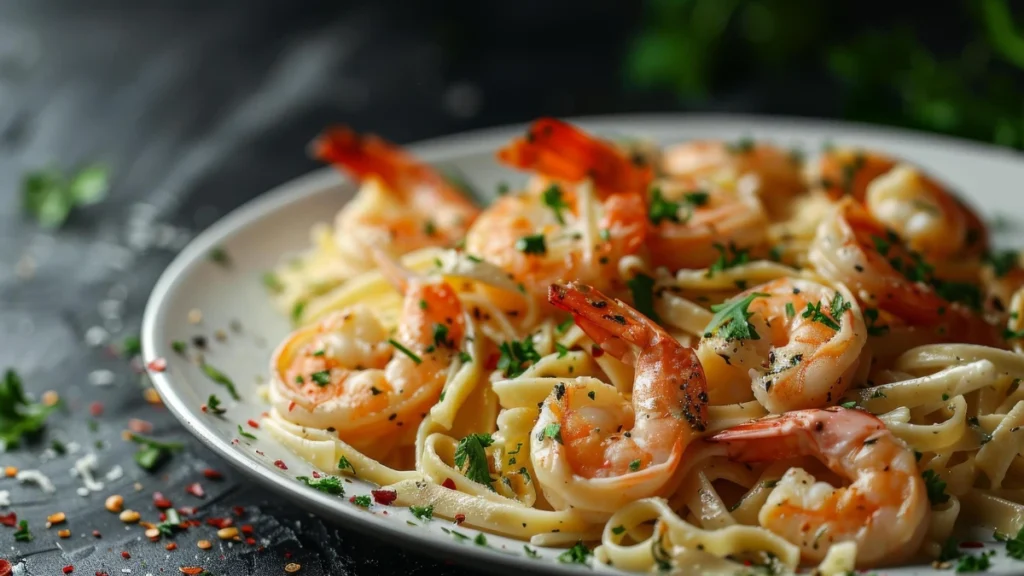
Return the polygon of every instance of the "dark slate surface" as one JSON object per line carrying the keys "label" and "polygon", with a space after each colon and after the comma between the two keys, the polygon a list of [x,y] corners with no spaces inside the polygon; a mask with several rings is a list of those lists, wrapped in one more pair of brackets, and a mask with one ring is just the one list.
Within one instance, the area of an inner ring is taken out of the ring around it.
{"label": "dark slate surface", "polygon": [[[55,496],[0,477],[0,490],[9,490],[18,517],[29,521],[35,540],[15,544],[12,530],[0,526],[0,556],[18,565],[17,574],[58,574],[63,566],[74,565],[74,574],[171,574],[182,565],[201,565],[214,574],[279,574],[288,560],[303,565],[300,574],[465,574],[469,571],[318,520],[261,490],[253,488],[188,435],[163,408],[145,403],[140,374],[110,349],[137,332],[142,310],[156,277],[189,238],[229,210],[268,189],[317,166],[305,156],[304,145],[324,124],[342,122],[404,142],[481,126],[524,121],[541,114],[566,115],[606,112],[653,104],[630,102],[621,89],[619,53],[636,14],[616,2],[557,3],[400,2],[268,2],[5,0],[0,3],[0,368],[17,368],[33,394],[56,389],[66,404],[38,442],[0,456],[0,465],[42,469],[58,486]],[[18,189],[24,172],[49,165],[65,168],[96,160],[112,168],[113,188],[106,202],[79,212],[56,234],[42,231],[22,213]],[[159,489],[178,506],[199,506],[198,519],[234,515],[234,507],[245,508],[235,525],[252,524],[258,545],[223,546],[208,525],[176,536],[176,552],[144,540],[140,527],[127,528],[102,507],[106,495],[119,493],[148,520],[156,515],[151,494]],[[119,438],[132,417],[152,421],[156,438],[186,442],[188,449],[153,475],[132,462],[133,447]],[[75,460],[90,452],[97,454],[99,476],[120,465],[125,475],[84,498],[76,493],[82,482],[68,473]],[[42,526],[48,514],[65,511],[73,536],[63,541]],[[56,456],[46,451],[53,439],[79,446],[76,454]],[[204,500],[185,494],[184,485],[200,480],[208,493]],[[206,467],[224,472],[226,480],[214,483],[201,477]],[[210,538],[216,547],[206,554],[195,547],[197,539]],[[91,404],[103,404],[94,429],[89,425]],[[740,99],[721,106],[752,108]]]}

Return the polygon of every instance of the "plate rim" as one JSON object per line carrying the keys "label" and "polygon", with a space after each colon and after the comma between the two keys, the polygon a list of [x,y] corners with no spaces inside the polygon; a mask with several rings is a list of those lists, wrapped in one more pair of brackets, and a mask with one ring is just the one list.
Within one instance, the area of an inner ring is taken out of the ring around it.
{"label": "plate rim", "polygon": [[[226,462],[262,486],[309,510],[329,508],[326,519],[336,522],[340,518],[354,521],[350,529],[365,528],[376,537],[390,536],[432,557],[447,559],[472,567],[472,561],[485,562],[487,567],[506,571],[526,569],[534,573],[578,574],[587,567],[533,560],[480,547],[469,547],[454,541],[446,541],[429,532],[409,530],[391,520],[337,504],[337,498],[295,485],[282,475],[264,473],[265,467],[218,437],[218,433],[177,392],[170,372],[151,372],[150,377],[164,404],[185,429]],[[941,134],[840,120],[801,117],[718,113],[643,113],[569,117],[564,120],[591,130],[628,127],[639,132],[646,126],[658,127],[683,122],[710,129],[724,125],[744,125],[749,132],[764,132],[779,127],[826,134],[834,130],[845,135],[904,140],[916,145],[949,147],[1017,162],[1024,160],[1024,154],[1008,148]],[[140,332],[144,360],[148,361],[161,356],[157,348],[161,324],[166,312],[162,303],[181,281],[182,274],[219,242],[235,234],[250,222],[290,204],[321,193],[324,189],[353,181],[328,165],[279,184],[235,208],[196,235],[173,259],[156,281],[145,305]],[[523,131],[528,123],[517,123],[473,130],[419,141],[402,146],[427,163],[457,159]],[[901,567],[914,569],[922,566]]]}

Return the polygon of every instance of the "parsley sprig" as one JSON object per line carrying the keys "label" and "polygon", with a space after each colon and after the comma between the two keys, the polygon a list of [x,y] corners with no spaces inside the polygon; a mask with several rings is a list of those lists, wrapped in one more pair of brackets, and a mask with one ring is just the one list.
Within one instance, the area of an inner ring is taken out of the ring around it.
{"label": "parsley sprig", "polygon": [[997,531],[993,532],[995,540],[1005,543],[1007,556],[1019,560],[1024,560],[1024,528],[1021,528],[1016,535],[1012,538]]}
{"label": "parsley sprig", "polygon": [[462,470],[467,478],[475,482],[485,485],[494,490],[491,484],[493,480],[490,475],[485,449],[493,444],[492,435],[485,433],[471,434],[459,441],[454,454],[454,462],[457,467]]}
{"label": "parsley sprig", "polygon": [[553,211],[558,223],[564,225],[565,221],[562,211],[571,208],[564,199],[561,187],[556,184],[551,184],[542,194],[542,202]]}
{"label": "parsley sprig", "polygon": [[654,279],[644,274],[638,274],[631,279],[627,281],[627,285],[632,295],[633,304],[635,309],[655,322],[660,322],[660,319],[654,309]]}
{"label": "parsley sprig", "polygon": [[726,246],[716,242],[713,246],[719,253],[718,259],[708,267],[706,276],[710,278],[717,272],[721,272],[750,262],[749,250],[745,249],[739,249],[732,243]]}
{"label": "parsley sprig", "polygon": [[7,448],[13,448],[17,446],[22,438],[36,433],[42,429],[49,414],[55,410],[57,405],[49,406],[29,401],[24,393],[21,379],[15,371],[8,369],[0,383],[0,446]]}
{"label": "parsley sprig", "polygon": [[130,433],[128,439],[133,442],[140,445],[139,449],[134,456],[134,460],[143,468],[149,471],[153,470],[172,455],[172,453],[182,450],[185,446],[181,443],[175,442],[162,442],[134,433]]}
{"label": "parsley sprig", "polygon": [[307,476],[300,476],[295,479],[319,491],[334,495],[344,495],[344,487],[338,477],[331,476],[327,476],[316,479],[312,479]]}
{"label": "parsley sprig", "polygon": [[500,355],[497,368],[502,371],[506,378],[512,378],[518,376],[523,373],[529,363],[538,361],[541,357],[534,347],[532,337],[528,336],[521,341],[513,340],[507,341],[499,345]]}
{"label": "parsley sprig", "polygon": [[825,314],[821,309],[821,301],[814,304],[808,303],[801,317],[808,318],[812,321],[820,323],[832,329],[837,331],[841,329],[841,317],[843,313],[851,308],[852,304],[845,301],[841,293],[837,291],[830,305],[829,314]]}
{"label": "parsley sprig", "polygon": [[748,320],[752,315],[748,309],[753,300],[760,297],[768,297],[769,294],[754,292],[741,299],[716,305],[711,305],[711,309],[715,314],[704,331],[704,337],[718,336],[726,340],[740,340],[744,339],[759,340],[759,336]]}
{"label": "parsley sprig", "polygon": [[685,193],[681,202],[671,201],[665,198],[660,188],[652,188],[648,216],[650,221],[656,226],[665,220],[678,223],[688,221],[692,215],[694,209],[708,203],[709,194],[700,190]]}
{"label": "parsley sprig", "polygon": [[22,200],[24,208],[44,228],[59,228],[67,219],[74,208],[95,204],[103,200],[109,190],[109,176],[106,168],[99,165],[90,165],[82,168],[69,177],[58,170],[53,168],[34,171],[27,174],[22,180]]}
{"label": "parsley sprig", "polygon": [[949,496],[946,492],[947,483],[941,479],[934,470],[928,469],[921,474],[924,481],[929,501],[934,505],[948,502]]}

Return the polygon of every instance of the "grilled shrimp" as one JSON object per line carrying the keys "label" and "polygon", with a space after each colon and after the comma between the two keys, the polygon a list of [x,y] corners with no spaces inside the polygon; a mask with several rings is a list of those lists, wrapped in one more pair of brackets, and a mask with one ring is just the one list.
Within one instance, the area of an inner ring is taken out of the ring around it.
{"label": "grilled shrimp", "polygon": [[876,307],[900,319],[908,325],[933,330],[939,340],[953,336],[966,342],[998,345],[1000,340],[994,328],[970,308],[981,303],[949,301],[955,297],[970,296],[973,292],[953,283],[944,283],[932,277],[931,267],[920,254],[906,249],[900,242],[900,237],[880,223],[850,197],[840,201],[819,226],[808,256],[815,269],[825,277],[849,287],[864,308]]}
{"label": "grilled shrimp", "polygon": [[545,401],[531,439],[531,455],[538,480],[548,500],[557,507],[574,506],[611,513],[630,501],[659,494],[681,461],[684,449],[707,425],[707,400],[705,376],[694,351],[684,347],[654,322],[618,300],[610,299],[589,286],[574,283],[550,286],[549,299],[554,306],[572,313],[578,326],[610,354],[635,368],[631,404],[613,388],[584,377],[558,385]]}
{"label": "grilled shrimp", "polygon": [[734,297],[731,305],[747,302],[746,309],[751,335],[756,337],[738,339],[723,336],[729,332],[723,327],[716,327],[702,338],[698,353],[710,379],[721,385],[749,385],[758,401],[771,413],[780,413],[795,409],[824,407],[841,397],[851,383],[867,338],[865,325],[860,309],[847,289],[841,286],[834,290],[809,280],[783,278],[750,289]]}
{"label": "grilled shrimp", "polygon": [[276,408],[285,419],[304,426],[334,429],[343,441],[365,444],[371,439],[415,428],[441,392],[453,357],[457,355],[465,332],[465,319],[460,301],[451,285],[409,275],[399,276],[396,268],[382,267],[405,295],[396,336],[392,339],[373,311],[361,305],[338,311],[316,324],[296,330],[277,350],[272,361],[273,380],[270,397]]}
{"label": "grilled shrimp", "polygon": [[754,188],[773,220],[787,215],[793,197],[806,191],[799,158],[768,144],[744,140],[734,143],[707,140],[686,142],[666,148],[662,156],[661,169],[670,177],[714,182],[731,181],[735,182],[745,176],[753,176],[756,180]]}
{"label": "grilled shrimp", "polygon": [[[610,145],[556,120],[544,119],[533,123],[526,138],[517,140],[499,152],[499,159],[516,167],[537,171],[541,177],[536,185],[520,194],[502,197],[484,211],[470,230],[466,239],[466,252],[501,267],[538,300],[543,300],[549,284],[560,280],[575,279],[610,289],[619,259],[640,249],[647,233],[646,208],[643,195],[650,178],[650,168],[637,165]],[[579,184],[589,178],[594,189]]]}
{"label": "grilled shrimp", "polygon": [[778,482],[759,514],[759,524],[800,547],[804,562],[820,562],[832,544],[851,541],[857,544],[857,568],[867,568],[883,563],[890,565],[906,559],[918,550],[926,533],[931,509],[924,483],[919,473],[913,451],[887,429],[882,421],[867,412],[835,407],[823,410],[802,410],[743,424],[715,435],[710,440],[725,445],[730,458],[744,462],[763,462],[781,460],[797,456],[813,456],[838,475],[851,481],[850,485],[838,488],[819,481],[801,468],[790,468]]}
{"label": "grilled shrimp", "polygon": [[472,202],[431,167],[420,162],[396,146],[376,136],[358,134],[346,127],[327,130],[312,144],[316,158],[329,162],[363,183],[357,195],[336,216],[335,242],[348,259],[364,264],[367,270],[375,263],[365,249],[365,245],[372,245],[385,250],[393,258],[424,247],[449,247],[461,240],[479,212]]}
{"label": "grilled shrimp", "polygon": [[980,256],[987,248],[987,232],[981,218],[946,187],[911,165],[878,153],[848,148],[829,150],[821,156],[816,167],[820,185],[835,201],[847,195],[864,204],[873,217],[889,228],[897,232],[909,247],[930,259],[948,258],[954,256]]}

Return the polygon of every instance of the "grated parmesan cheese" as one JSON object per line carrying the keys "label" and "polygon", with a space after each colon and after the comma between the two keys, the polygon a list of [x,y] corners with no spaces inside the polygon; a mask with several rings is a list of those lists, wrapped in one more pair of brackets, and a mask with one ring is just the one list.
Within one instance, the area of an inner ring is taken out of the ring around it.
{"label": "grated parmesan cheese", "polygon": [[56,488],[52,482],[48,477],[38,470],[21,470],[16,475],[16,479],[22,483],[33,483],[37,485],[46,493],[51,494],[56,492]]}

